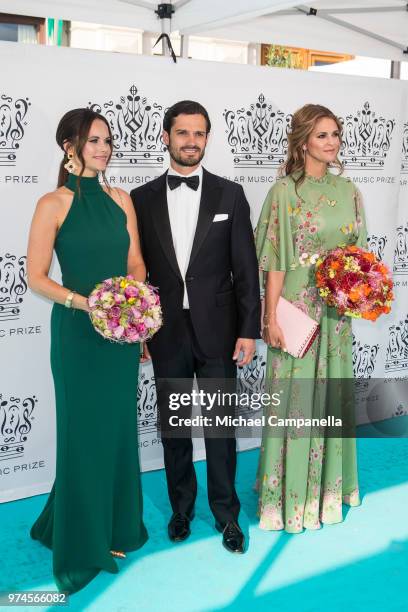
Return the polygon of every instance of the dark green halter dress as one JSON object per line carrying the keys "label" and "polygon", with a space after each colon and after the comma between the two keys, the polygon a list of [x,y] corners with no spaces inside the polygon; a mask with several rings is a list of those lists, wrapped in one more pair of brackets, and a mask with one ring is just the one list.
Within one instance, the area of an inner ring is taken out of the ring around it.
{"label": "dark green halter dress", "polygon": [[[109,550],[133,551],[142,546],[148,538],[143,522],[137,432],[137,390],[140,347],[138,343],[121,345],[106,340],[96,333],[86,312],[54,304],[51,319],[51,364],[55,387],[57,426],[57,457],[55,482],[43,511],[31,529],[31,536],[53,550],[53,572],[59,591],[75,592],[85,586],[102,569],[116,574],[118,568]],[[98,282],[113,276],[126,274],[129,243],[125,213],[101,187],[97,178],[80,178],[78,190],[78,177],[70,175],[65,186],[74,192],[71,208],[57,235],[55,249],[60,264],[64,286],[87,297]]]}

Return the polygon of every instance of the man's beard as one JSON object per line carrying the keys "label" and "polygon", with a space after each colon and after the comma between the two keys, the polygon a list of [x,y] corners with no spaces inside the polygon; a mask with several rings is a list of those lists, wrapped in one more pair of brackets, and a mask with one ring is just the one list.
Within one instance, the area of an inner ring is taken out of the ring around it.
{"label": "man's beard", "polygon": [[197,149],[200,153],[198,158],[191,158],[184,159],[172,149],[171,143],[169,143],[168,150],[170,156],[172,160],[176,162],[178,165],[186,167],[192,167],[198,165],[202,160],[204,156],[205,152],[205,148],[201,150]]}

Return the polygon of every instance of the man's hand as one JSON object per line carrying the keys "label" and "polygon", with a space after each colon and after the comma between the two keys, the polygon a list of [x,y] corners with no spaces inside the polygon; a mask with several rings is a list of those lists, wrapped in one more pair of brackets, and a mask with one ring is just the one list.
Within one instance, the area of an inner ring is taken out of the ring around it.
{"label": "man's hand", "polygon": [[144,341],[141,346],[140,361],[141,363],[145,363],[151,360],[151,356],[148,347],[147,349],[147,345]]}
{"label": "man's hand", "polygon": [[241,351],[243,355],[241,360],[237,361],[237,365],[241,367],[248,364],[252,361],[255,351],[255,339],[238,338],[236,342],[235,348],[233,356],[233,360],[237,360]]}

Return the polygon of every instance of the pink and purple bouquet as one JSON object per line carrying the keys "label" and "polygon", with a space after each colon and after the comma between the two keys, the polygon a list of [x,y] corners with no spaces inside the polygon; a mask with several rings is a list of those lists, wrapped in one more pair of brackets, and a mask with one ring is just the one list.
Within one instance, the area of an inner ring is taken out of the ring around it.
{"label": "pink and purple bouquet", "polygon": [[88,297],[88,304],[90,308],[90,317],[95,330],[104,337],[115,342],[124,343],[142,342],[148,340],[159,330],[163,323],[162,314],[158,289],[146,283],[135,280],[131,274],[125,277],[121,276],[109,278],[98,284]]}

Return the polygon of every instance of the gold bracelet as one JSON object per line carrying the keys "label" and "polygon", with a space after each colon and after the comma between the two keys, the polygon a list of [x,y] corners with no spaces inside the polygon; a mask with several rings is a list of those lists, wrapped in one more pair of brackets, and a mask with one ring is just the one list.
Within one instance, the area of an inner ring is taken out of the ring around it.
{"label": "gold bracelet", "polygon": [[[271,318],[270,316],[264,316],[263,318],[263,322],[267,322],[269,323],[271,319]],[[276,322],[276,316],[275,314],[272,318],[272,320],[273,318]]]}
{"label": "gold bracelet", "polygon": [[76,292],[70,291],[67,296],[65,301],[64,304],[66,308],[70,308],[72,307],[72,303],[75,293]]}

